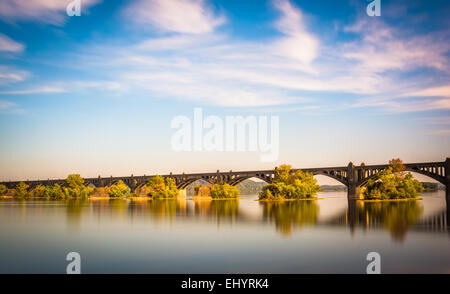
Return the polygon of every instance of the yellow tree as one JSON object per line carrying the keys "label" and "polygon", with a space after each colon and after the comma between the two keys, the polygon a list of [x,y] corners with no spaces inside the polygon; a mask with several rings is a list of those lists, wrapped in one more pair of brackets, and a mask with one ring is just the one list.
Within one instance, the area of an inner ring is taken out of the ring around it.
{"label": "yellow tree", "polygon": [[0,185],[0,196],[5,195],[8,191],[7,187],[5,185],[1,184]]}

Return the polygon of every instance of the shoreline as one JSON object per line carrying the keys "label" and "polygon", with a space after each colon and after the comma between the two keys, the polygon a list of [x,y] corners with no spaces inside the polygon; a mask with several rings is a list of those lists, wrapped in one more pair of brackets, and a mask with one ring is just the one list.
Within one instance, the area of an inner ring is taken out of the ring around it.
{"label": "shoreline", "polygon": [[417,196],[417,198],[399,199],[358,199],[355,201],[368,202],[401,202],[412,201],[423,200],[423,198],[418,198]]}
{"label": "shoreline", "polygon": [[254,201],[263,202],[277,202],[294,201],[309,201],[322,200],[325,198],[314,197],[314,198],[290,199],[258,199]]}

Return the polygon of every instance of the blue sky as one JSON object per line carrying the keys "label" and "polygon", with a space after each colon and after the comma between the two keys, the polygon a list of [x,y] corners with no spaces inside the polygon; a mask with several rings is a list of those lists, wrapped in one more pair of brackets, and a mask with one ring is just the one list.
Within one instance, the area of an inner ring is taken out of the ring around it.
{"label": "blue sky", "polygon": [[[444,160],[450,154],[450,4],[446,1],[381,1],[381,17],[369,17],[366,13],[367,0],[344,1],[230,0],[225,1],[187,0],[82,1],[82,16],[69,18],[66,13],[67,0],[7,0],[0,3],[0,179],[22,179],[57,178],[75,172],[84,176],[142,174],[271,168],[281,163],[289,163],[296,167],[345,165],[349,162],[381,163],[398,156],[407,162]],[[193,116],[193,107],[202,107],[205,115],[278,115],[280,119],[280,155],[276,163],[262,163],[255,152],[174,152],[169,145],[173,131],[169,124],[176,115]]]}

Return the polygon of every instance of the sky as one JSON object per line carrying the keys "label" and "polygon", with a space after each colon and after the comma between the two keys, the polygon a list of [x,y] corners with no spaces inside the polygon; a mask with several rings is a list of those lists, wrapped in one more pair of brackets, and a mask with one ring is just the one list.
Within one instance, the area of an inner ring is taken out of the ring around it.
{"label": "sky", "polygon": [[[365,10],[370,1],[232,0],[81,0],[81,16],[68,16],[65,10],[70,0],[1,0],[0,6],[0,180],[63,178],[70,173],[78,173],[85,177],[202,172],[268,169],[286,162],[297,168],[345,166],[349,163],[381,164],[399,156],[405,162],[444,161],[450,153],[450,3],[446,1],[381,1],[381,16],[368,16]],[[259,152],[201,151],[177,152],[170,146],[174,131],[170,122],[177,116],[193,117],[194,108],[201,108],[205,116],[279,116],[279,156],[274,162],[261,162]]]}

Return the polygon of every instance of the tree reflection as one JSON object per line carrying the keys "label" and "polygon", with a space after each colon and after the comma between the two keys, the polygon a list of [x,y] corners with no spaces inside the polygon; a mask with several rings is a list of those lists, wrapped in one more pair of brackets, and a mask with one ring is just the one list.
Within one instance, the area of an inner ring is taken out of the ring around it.
{"label": "tree reflection", "polygon": [[415,224],[419,220],[423,213],[423,207],[416,202],[418,201],[401,201],[399,202],[365,202],[361,203],[361,216],[365,219],[365,223],[370,226],[380,224],[389,230],[392,238],[395,241],[401,242],[405,240],[406,235],[408,228]]}
{"label": "tree reflection", "polygon": [[68,225],[74,228],[78,227],[81,221],[83,208],[87,205],[88,201],[87,199],[83,198],[79,198],[75,199],[68,199],[65,201],[66,213],[67,217]]}
{"label": "tree reflection", "polygon": [[264,220],[275,221],[276,229],[282,234],[287,236],[291,235],[293,227],[301,227],[305,225],[312,225],[317,222],[319,214],[319,206],[316,201],[310,200],[303,200],[299,201],[259,202],[263,207],[263,216]]}
{"label": "tree reflection", "polygon": [[154,200],[136,201],[131,201],[129,206],[130,214],[137,216],[143,216],[150,215],[154,219],[158,220],[165,219],[172,219],[179,215],[184,216],[187,211],[186,200],[178,199],[152,199]]}
{"label": "tree reflection", "polygon": [[204,216],[217,218],[219,220],[235,220],[239,213],[239,199],[230,199],[228,200],[194,200],[194,213],[199,216]]}

